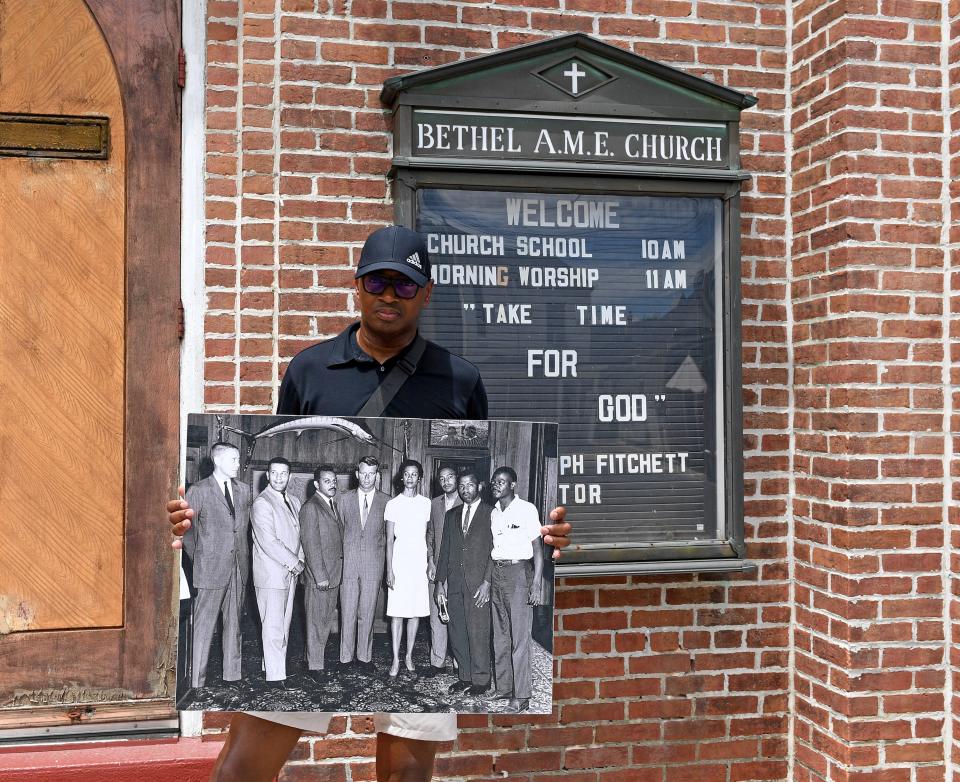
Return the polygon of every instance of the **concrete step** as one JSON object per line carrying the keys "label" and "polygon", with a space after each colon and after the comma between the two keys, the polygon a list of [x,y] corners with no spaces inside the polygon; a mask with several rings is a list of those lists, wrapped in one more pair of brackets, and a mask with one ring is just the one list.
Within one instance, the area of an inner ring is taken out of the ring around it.
{"label": "concrete step", "polygon": [[207,782],[223,741],[203,741],[199,737],[161,740],[67,743],[47,746],[13,747],[0,749],[0,781],[5,782]]}

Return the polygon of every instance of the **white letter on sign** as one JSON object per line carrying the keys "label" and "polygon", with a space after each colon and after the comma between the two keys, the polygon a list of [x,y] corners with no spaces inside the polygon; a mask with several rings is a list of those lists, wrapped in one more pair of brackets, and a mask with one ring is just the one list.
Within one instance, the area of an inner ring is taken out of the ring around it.
{"label": "white letter on sign", "polygon": [[433,129],[430,124],[418,123],[418,148],[426,150],[432,148],[434,144],[433,133]]}
{"label": "white letter on sign", "polygon": [[541,367],[544,377],[577,377],[577,351],[565,349],[561,350],[528,349],[528,377],[534,377],[536,367]]}
{"label": "white letter on sign", "polygon": [[646,394],[620,394],[615,396],[611,395],[599,395],[598,400],[598,420],[602,422],[616,422],[646,421],[647,415]]}

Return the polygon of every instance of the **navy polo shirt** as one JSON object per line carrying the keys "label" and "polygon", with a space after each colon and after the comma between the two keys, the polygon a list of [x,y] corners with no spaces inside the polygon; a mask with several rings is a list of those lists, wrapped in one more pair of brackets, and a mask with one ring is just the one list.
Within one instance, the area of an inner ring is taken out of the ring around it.
{"label": "navy polo shirt", "polygon": [[[335,338],[304,349],[292,359],[281,384],[277,414],[355,416],[378,386],[409,347],[382,365],[359,347],[355,338],[359,323],[354,323]],[[407,379],[383,413],[387,417],[442,418],[483,420],[489,416],[486,393],[477,366],[428,340],[415,374]]]}

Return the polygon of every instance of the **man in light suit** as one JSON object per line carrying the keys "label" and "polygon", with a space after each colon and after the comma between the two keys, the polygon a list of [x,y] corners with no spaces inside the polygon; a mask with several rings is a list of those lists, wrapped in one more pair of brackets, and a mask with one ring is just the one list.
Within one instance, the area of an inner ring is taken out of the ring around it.
{"label": "man in light suit", "polygon": [[337,489],[337,478],[335,468],[328,464],[322,464],[315,470],[313,483],[317,493],[302,506],[300,513],[300,537],[305,560],[305,569],[303,576],[306,623],[307,661],[310,672],[319,672],[325,669],[324,652],[328,637],[334,625],[343,568],[343,526],[335,500]]}
{"label": "man in light suit", "polygon": [[374,456],[366,456],[359,461],[356,472],[358,488],[345,493],[338,499],[338,506],[343,525],[343,576],[340,594],[341,617],[340,664],[350,664],[356,655],[358,668],[372,669],[372,661],[374,616],[380,588],[384,577],[386,537],[384,513],[389,496],[375,488],[380,463]]}
{"label": "man in light suit", "polygon": [[300,543],[299,515],[300,503],[298,498],[285,494],[290,476],[290,463],[281,456],[270,460],[268,467],[269,484],[253,503],[251,517],[253,532],[253,577],[262,629],[263,663],[267,681],[277,688],[283,688],[286,677],[286,653],[297,577],[304,569],[303,552]]}
{"label": "man in light suit", "polygon": [[213,474],[190,487],[186,493],[186,500],[194,511],[194,522],[183,536],[183,547],[193,564],[193,586],[196,591],[192,608],[193,635],[191,681],[191,687],[204,687],[210,647],[218,617],[222,615],[223,681],[232,682],[241,679],[241,650],[240,613],[249,561],[247,536],[249,525],[251,492],[248,487],[236,480],[240,465],[240,450],[232,443],[218,442],[211,447],[210,457],[214,464]]}
{"label": "man in light suit", "polygon": [[[440,550],[443,538],[444,522],[446,512],[462,504],[458,494],[456,473],[452,467],[444,467],[439,471],[438,480],[443,493],[431,500],[431,511],[427,529],[428,569],[430,595],[435,595],[436,579],[436,564],[439,560]],[[448,644],[448,634],[447,625],[440,619],[437,601],[432,598],[430,602],[431,654],[431,667],[424,677],[433,677],[444,671]]]}
{"label": "man in light suit", "polygon": [[463,505],[447,511],[436,576],[438,600],[447,600],[449,616],[449,641],[458,666],[458,680],[448,688],[451,693],[466,691],[469,695],[480,695],[488,689],[491,679],[491,610],[490,605],[493,539],[491,529],[491,507],[480,499],[481,482],[473,472],[465,472],[458,477],[458,492]]}

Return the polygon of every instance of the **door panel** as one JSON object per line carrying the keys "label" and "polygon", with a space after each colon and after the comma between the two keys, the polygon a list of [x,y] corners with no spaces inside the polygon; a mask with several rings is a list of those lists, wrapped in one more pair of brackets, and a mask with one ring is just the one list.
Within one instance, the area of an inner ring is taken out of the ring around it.
{"label": "door panel", "polygon": [[[162,506],[176,488],[178,451],[180,97],[177,79],[180,22],[179,0],[0,0],[0,419],[0,496],[7,511],[8,540],[23,541],[0,552],[0,741],[3,727],[152,719],[173,714],[171,698],[175,665],[175,562]],[[22,120],[4,137],[2,122],[22,113],[63,127],[40,129],[34,149]],[[98,158],[90,116],[109,119],[107,159]],[[85,144],[85,160],[71,157]]]}
{"label": "door panel", "polygon": [[[120,87],[110,54],[99,28],[82,0],[3,0],[0,9],[0,111],[13,114],[98,116],[108,118],[109,148],[107,160],[30,157],[6,157],[0,165],[0,250],[4,280],[0,290],[0,433],[0,506],[22,510],[20,531],[0,551],[0,625],[17,631],[118,626],[122,625],[123,517],[124,198],[125,144]],[[90,535],[77,508],[79,497],[99,497],[98,534]]]}

